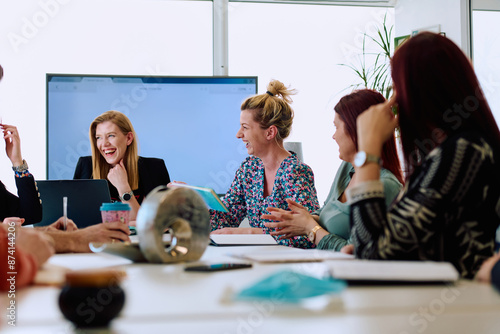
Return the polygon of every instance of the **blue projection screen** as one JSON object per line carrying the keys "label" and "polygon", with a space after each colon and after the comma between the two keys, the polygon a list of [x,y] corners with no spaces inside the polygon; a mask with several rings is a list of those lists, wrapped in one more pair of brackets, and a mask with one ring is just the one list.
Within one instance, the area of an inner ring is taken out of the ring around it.
{"label": "blue projection screen", "polygon": [[117,110],[127,115],[131,120],[136,131],[141,156],[163,158],[166,164],[171,180],[183,181],[192,185],[209,187],[219,194],[225,193],[233,179],[236,170],[247,155],[245,147],[241,141],[235,137],[239,127],[240,106],[244,99],[257,93],[257,77],[159,77],[47,74],[47,180],[72,179],[79,156],[92,155],[88,133],[90,124],[95,117],[108,110]]}

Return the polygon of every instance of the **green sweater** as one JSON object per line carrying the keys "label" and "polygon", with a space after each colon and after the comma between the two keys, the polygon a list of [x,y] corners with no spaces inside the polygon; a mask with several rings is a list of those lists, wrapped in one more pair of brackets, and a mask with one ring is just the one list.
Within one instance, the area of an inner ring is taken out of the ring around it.
{"label": "green sweater", "polygon": [[[312,213],[319,216],[319,224],[330,233],[321,239],[317,247],[320,249],[328,249],[338,251],[344,246],[350,243],[350,205],[347,203],[343,203],[338,200],[347,187],[354,173],[354,167],[348,162],[343,161],[337,172],[328,196],[323,207]],[[384,186],[385,196],[387,208],[389,206],[400,191],[402,187],[401,183],[397,179],[388,169],[381,168],[380,179]]]}

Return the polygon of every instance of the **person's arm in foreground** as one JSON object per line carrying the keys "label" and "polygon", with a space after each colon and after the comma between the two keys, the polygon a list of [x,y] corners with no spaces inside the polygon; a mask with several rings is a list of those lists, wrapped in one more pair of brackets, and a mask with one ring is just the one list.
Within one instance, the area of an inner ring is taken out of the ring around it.
{"label": "person's arm in foreground", "polygon": [[109,243],[125,241],[130,241],[128,236],[130,233],[128,226],[120,222],[112,222],[108,223],[101,223],[77,230],[67,231],[47,230],[45,233],[52,237],[55,243],[55,248],[57,253],[65,253],[72,252],[81,253],[90,252],[89,243],[93,242],[104,243]]}
{"label": "person's arm in foreground", "polygon": [[42,233],[33,229],[16,227],[16,223],[4,223],[0,225],[0,255],[3,259],[0,263],[0,271],[3,278],[0,283],[0,290],[5,291],[9,290],[14,282],[15,289],[21,288],[31,283],[36,275],[38,269],[54,252],[53,240]]}

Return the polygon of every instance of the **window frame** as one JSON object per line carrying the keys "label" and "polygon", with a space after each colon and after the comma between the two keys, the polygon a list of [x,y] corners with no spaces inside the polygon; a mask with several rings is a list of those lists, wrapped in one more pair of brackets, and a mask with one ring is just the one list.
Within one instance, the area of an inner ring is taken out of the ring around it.
{"label": "window frame", "polygon": [[[229,3],[258,3],[281,4],[294,4],[319,5],[342,6],[384,7],[389,8],[394,8],[395,4],[395,0],[351,0],[347,1],[327,0],[315,0],[311,1],[299,0],[213,0],[213,75],[227,76],[229,72],[228,55],[228,35],[229,13]],[[202,2],[207,0],[198,0]]]}

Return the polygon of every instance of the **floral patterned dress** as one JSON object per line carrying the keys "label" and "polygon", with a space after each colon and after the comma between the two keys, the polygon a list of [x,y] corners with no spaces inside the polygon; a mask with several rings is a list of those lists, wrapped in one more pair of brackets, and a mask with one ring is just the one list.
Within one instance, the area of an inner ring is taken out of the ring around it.
{"label": "floral patterned dress", "polygon": [[[244,218],[248,218],[250,227],[262,229],[265,234],[272,231],[263,224],[272,221],[263,219],[261,215],[268,213],[267,208],[272,207],[288,210],[287,197],[308,208],[309,213],[319,208],[316,190],[314,184],[314,176],[311,168],[307,165],[300,162],[294,153],[282,161],[275,178],[272,193],[264,199],[264,166],[260,158],[249,156],[242,164],[238,170],[229,190],[222,200],[230,212],[226,213],[210,210],[212,231],[226,227],[238,227]],[[304,248],[315,248],[314,244],[309,241],[306,236],[298,236],[287,239],[277,239],[278,243],[282,245]]]}

